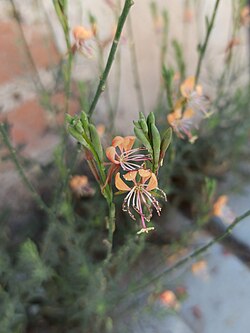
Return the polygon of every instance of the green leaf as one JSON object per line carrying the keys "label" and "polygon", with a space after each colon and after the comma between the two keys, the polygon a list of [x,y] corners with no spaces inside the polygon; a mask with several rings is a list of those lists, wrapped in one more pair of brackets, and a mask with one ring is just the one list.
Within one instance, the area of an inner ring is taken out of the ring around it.
{"label": "green leaf", "polygon": [[84,138],[83,137],[74,127],[70,126],[68,128],[68,132],[81,144],[86,148],[86,149],[91,150],[91,148]]}
{"label": "green leaf", "polygon": [[152,123],[150,129],[152,141],[153,151],[153,166],[154,172],[158,170],[158,166],[160,154],[161,139],[160,134],[155,124]]}
{"label": "green leaf", "polygon": [[83,130],[82,124],[80,120],[79,119],[75,126],[75,128],[78,132],[82,134],[83,132],[84,134],[84,128]]}
{"label": "green leaf", "polygon": [[142,143],[146,148],[149,152],[149,153],[153,154],[153,150],[150,143],[148,139],[145,135],[142,129],[137,127],[134,127],[134,131],[135,135],[138,139],[138,140],[142,142]]}
{"label": "green leaf", "polygon": [[144,133],[147,138],[148,136],[148,127],[147,123],[145,119],[140,119],[138,122],[140,126],[140,127]]}
{"label": "green leaf", "polygon": [[170,126],[164,133],[161,141],[160,154],[160,160],[159,162],[161,166],[166,152],[171,142],[172,138],[172,129]]}
{"label": "green leaf", "polygon": [[90,135],[89,130],[89,122],[87,114],[83,111],[81,113],[81,119],[82,125],[84,129],[86,134],[89,138]]}
{"label": "green leaf", "polygon": [[99,135],[98,134],[98,133],[95,126],[93,124],[89,124],[90,137],[92,145],[94,148],[101,162],[103,159],[103,150]]}

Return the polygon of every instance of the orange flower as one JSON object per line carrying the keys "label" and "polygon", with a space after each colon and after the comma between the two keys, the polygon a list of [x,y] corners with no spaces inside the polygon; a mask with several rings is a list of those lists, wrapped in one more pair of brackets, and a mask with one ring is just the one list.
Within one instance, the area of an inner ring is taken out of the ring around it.
{"label": "orange flower", "polygon": [[108,172],[106,181],[104,187],[110,182],[112,175],[118,171],[120,167],[125,171],[130,171],[135,170],[141,168],[141,162],[151,159],[149,155],[141,154],[140,152],[145,149],[141,148],[136,148],[132,149],[135,141],[135,136],[125,136],[127,137],[116,136],[112,141],[112,145],[106,149],[106,157],[111,161],[111,166]]}
{"label": "orange flower", "polygon": [[189,77],[181,84],[180,89],[182,95],[186,103],[186,107],[192,109],[195,113],[196,115],[203,114],[203,116],[207,117],[211,115],[212,114],[207,113],[208,105],[208,100],[203,94],[203,90],[201,85],[195,85],[195,77]]}
{"label": "orange flower", "polygon": [[166,290],[160,294],[159,297],[159,298],[163,304],[171,309],[178,310],[180,308],[180,304],[179,303],[176,296],[173,291],[169,290]]}
{"label": "orange flower", "polygon": [[191,134],[192,129],[198,129],[201,122],[203,118],[210,116],[212,114],[207,112],[208,104],[208,99],[203,95],[202,86],[195,84],[195,77],[189,77],[180,85],[181,98],[177,101],[173,112],[168,115],[167,119],[169,123],[180,138],[184,139],[184,135],[188,137],[190,142],[193,143],[198,137]]}
{"label": "orange flower", "polygon": [[96,26],[93,28],[89,30],[82,26],[77,26],[73,28],[73,34],[75,41],[71,49],[73,54],[77,51],[79,50],[81,52],[85,55],[90,56],[92,55],[92,51],[90,47],[87,45],[87,41],[92,38],[93,38],[96,32]]}
{"label": "orange flower", "polygon": [[69,183],[69,185],[72,191],[76,196],[81,197],[90,197],[94,195],[94,190],[90,185],[88,179],[88,177],[83,175],[83,176],[76,175],[72,177]]}
{"label": "orange flower", "polygon": [[250,24],[250,6],[248,5],[247,5],[243,7],[240,14],[240,20],[242,25],[248,27]]}
{"label": "orange flower", "polygon": [[145,221],[149,222],[152,216],[152,205],[160,216],[161,208],[159,203],[156,199],[152,193],[152,191],[158,192],[165,200],[167,200],[166,195],[162,190],[158,188],[158,183],[156,175],[152,171],[148,169],[140,169],[126,173],[123,177],[126,181],[132,183],[131,187],[128,186],[121,177],[119,171],[116,175],[115,180],[115,185],[118,190],[128,193],[124,199],[123,206],[123,211],[127,211],[132,219],[137,220],[131,210],[131,206],[136,213],[138,213],[141,219],[142,229],[137,233],[147,232],[154,229],[153,227],[147,228],[145,222]]}
{"label": "orange flower", "polygon": [[167,116],[167,119],[169,123],[172,127],[175,132],[179,138],[184,139],[184,135],[186,135],[191,143],[193,143],[197,138],[197,136],[193,136],[191,132],[192,128],[197,127],[194,121],[194,111],[191,109],[187,109],[183,111],[182,110],[181,103],[174,111]]}
{"label": "orange flower", "polygon": [[227,204],[228,200],[228,197],[225,195],[221,195],[214,204],[213,209],[213,215],[220,217],[225,223],[230,224],[232,223],[235,218],[235,214],[233,212]]}
{"label": "orange flower", "polygon": [[149,155],[140,154],[139,152],[143,149],[142,148],[138,148],[132,149],[133,146],[136,138],[133,136],[127,136],[125,137],[117,136],[113,139],[112,144],[112,146],[108,147],[106,150],[106,155],[109,160],[115,165],[116,165],[120,166],[123,170],[128,171],[134,170],[139,168],[142,166],[136,163],[140,162],[143,162],[149,159]]}

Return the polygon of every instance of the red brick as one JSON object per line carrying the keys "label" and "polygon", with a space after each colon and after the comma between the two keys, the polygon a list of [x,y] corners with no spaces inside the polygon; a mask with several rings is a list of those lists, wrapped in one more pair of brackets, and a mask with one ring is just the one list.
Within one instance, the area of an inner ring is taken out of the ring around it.
{"label": "red brick", "polygon": [[0,64],[1,62],[0,71],[0,84],[6,82],[14,77],[23,73],[23,67],[22,60],[20,56],[20,52],[17,43],[17,37],[16,24],[12,22],[2,22],[0,25],[0,46],[1,50],[0,55]]}
{"label": "red brick", "polygon": [[[24,47],[19,28],[17,23],[14,21],[2,22],[0,24],[0,46],[1,50],[0,55],[0,84],[5,83],[10,80],[31,70],[30,64],[24,49]],[[59,62],[60,57],[56,49],[51,37],[46,31],[46,27],[35,25],[33,26],[24,26],[24,30],[27,42],[29,46],[34,62],[38,68],[47,68]]]}
{"label": "red brick", "polygon": [[[45,68],[50,67],[58,63],[60,59],[59,55],[57,51],[54,43],[51,38],[52,37],[47,34],[43,34],[39,33],[39,30],[45,31],[43,26],[35,26],[33,31],[32,32],[31,38],[29,41],[30,51],[34,60],[34,62],[38,68],[43,67]],[[25,29],[26,31],[30,29],[30,27],[26,27]]]}
{"label": "red brick", "polygon": [[42,108],[37,100],[31,100],[22,104],[21,106],[7,114],[7,120],[11,126],[10,133],[12,140],[14,145],[23,144],[31,145],[35,141],[39,139],[44,133],[47,127],[46,114]]}

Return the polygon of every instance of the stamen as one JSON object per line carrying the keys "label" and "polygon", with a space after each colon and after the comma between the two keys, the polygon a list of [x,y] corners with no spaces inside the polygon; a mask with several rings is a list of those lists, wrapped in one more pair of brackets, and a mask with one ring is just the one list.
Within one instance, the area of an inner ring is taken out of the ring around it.
{"label": "stamen", "polygon": [[139,204],[139,209],[141,218],[142,226],[145,230],[146,229],[146,225],[144,219],[144,215],[142,209],[141,201],[140,196],[140,192],[138,192]]}
{"label": "stamen", "polygon": [[143,193],[146,195],[149,200],[153,205],[156,210],[158,215],[160,216],[161,208],[159,205],[158,201],[147,191],[144,189],[142,189]]}
{"label": "stamen", "polygon": [[157,187],[156,189],[155,187],[155,190],[159,191],[166,202],[167,202],[167,197],[165,192],[161,189]]}

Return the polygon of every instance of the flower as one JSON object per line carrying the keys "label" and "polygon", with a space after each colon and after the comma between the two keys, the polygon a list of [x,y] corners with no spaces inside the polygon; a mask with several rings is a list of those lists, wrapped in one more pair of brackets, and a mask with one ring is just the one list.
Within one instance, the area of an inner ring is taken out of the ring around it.
{"label": "flower", "polygon": [[77,51],[79,50],[81,52],[85,55],[90,56],[92,55],[92,51],[90,47],[87,45],[86,41],[92,38],[93,38],[96,33],[96,27],[93,26],[92,29],[86,29],[85,27],[81,26],[77,26],[73,28],[73,34],[75,41],[75,42],[72,47],[71,50],[73,54]]}
{"label": "flower", "polygon": [[214,204],[213,207],[213,215],[216,216],[220,217],[226,224],[230,224],[234,221],[235,217],[235,215],[231,209],[227,204],[228,200],[228,197],[225,195],[221,195]]}
{"label": "flower", "polygon": [[201,85],[195,85],[195,77],[189,77],[182,83],[180,87],[181,97],[176,103],[174,107],[174,111],[167,116],[167,119],[169,123],[178,136],[183,140],[186,135],[191,143],[192,143],[198,138],[195,136],[190,132],[194,129],[198,129],[201,121],[205,118],[209,117],[212,114],[207,112],[208,104],[208,100],[203,94]]}
{"label": "flower", "polygon": [[166,194],[162,190],[158,188],[158,183],[156,175],[152,171],[148,169],[140,169],[126,173],[123,177],[127,182],[131,182],[133,186],[129,187],[123,180],[119,172],[116,174],[115,181],[115,185],[117,189],[124,192],[128,192],[124,199],[123,205],[122,207],[123,211],[127,211],[132,219],[135,220],[137,219],[131,210],[131,205],[135,212],[139,215],[141,219],[142,229],[137,233],[139,234],[143,232],[149,233],[147,232],[155,228],[151,227],[147,228],[145,221],[149,222],[152,216],[152,206],[154,207],[158,215],[160,216],[161,208],[152,191],[156,192],[167,201]]}
{"label": "flower", "polygon": [[242,25],[248,27],[250,24],[250,6],[248,5],[247,5],[243,7],[240,13],[240,20]]}
{"label": "flower", "polygon": [[197,138],[197,136],[192,135],[191,131],[194,127],[196,128],[198,127],[198,123],[196,124],[194,120],[194,111],[191,109],[187,109],[183,111],[182,110],[181,106],[177,108],[171,113],[167,116],[167,119],[169,123],[172,127],[175,132],[176,132],[177,136],[181,138],[183,140],[186,135],[192,144]]}
{"label": "flower", "polygon": [[160,294],[159,297],[159,298],[164,305],[171,309],[175,310],[179,310],[180,306],[180,303],[178,301],[176,296],[173,291],[169,290],[166,290]]}
{"label": "flower", "polygon": [[203,90],[201,85],[196,85],[195,82],[195,77],[189,77],[181,84],[180,89],[181,94],[185,101],[188,108],[192,109],[196,114],[197,115],[201,113],[206,117],[208,117],[212,114],[207,113],[208,104],[208,100],[203,94]]}
{"label": "flower", "polygon": [[140,154],[139,152],[143,149],[141,148],[136,148],[132,149],[136,138],[133,136],[125,136],[127,137],[116,136],[113,140],[111,146],[106,149],[106,156],[114,165],[119,166],[126,171],[131,171],[137,169],[142,166],[136,163],[141,162],[149,160],[149,155]]}
{"label": "flower", "polygon": [[90,185],[88,179],[88,177],[83,175],[82,176],[78,175],[76,175],[72,177],[69,183],[69,185],[73,193],[78,197],[90,197],[94,195],[95,191]]}

